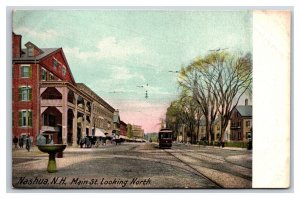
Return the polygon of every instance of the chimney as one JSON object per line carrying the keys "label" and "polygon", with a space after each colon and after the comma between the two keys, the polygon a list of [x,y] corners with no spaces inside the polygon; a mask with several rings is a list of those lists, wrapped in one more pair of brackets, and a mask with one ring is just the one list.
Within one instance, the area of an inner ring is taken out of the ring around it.
{"label": "chimney", "polygon": [[245,106],[248,106],[248,99],[245,99]]}
{"label": "chimney", "polygon": [[12,44],[13,58],[15,57],[17,58],[21,57],[21,46],[22,36],[20,35],[18,35],[13,32]]}

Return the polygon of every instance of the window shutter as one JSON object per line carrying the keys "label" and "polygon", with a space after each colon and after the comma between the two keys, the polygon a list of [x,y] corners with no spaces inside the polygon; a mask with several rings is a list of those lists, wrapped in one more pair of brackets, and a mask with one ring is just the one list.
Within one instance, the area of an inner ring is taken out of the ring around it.
{"label": "window shutter", "polygon": [[28,112],[27,116],[28,114],[28,126],[32,126],[32,111],[28,111],[27,114]]}
{"label": "window shutter", "polygon": [[22,113],[23,112],[19,111],[19,126],[22,126]]}
{"label": "window shutter", "polygon": [[19,69],[20,69],[19,72],[19,77],[23,77],[23,66],[20,66]]}
{"label": "window shutter", "polygon": [[33,76],[32,75],[32,66],[30,64],[29,69],[29,77]]}
{"label": "window shutter", "polygon": [[29,100],[32,100],[32,88],[28,87],[29,91]]}

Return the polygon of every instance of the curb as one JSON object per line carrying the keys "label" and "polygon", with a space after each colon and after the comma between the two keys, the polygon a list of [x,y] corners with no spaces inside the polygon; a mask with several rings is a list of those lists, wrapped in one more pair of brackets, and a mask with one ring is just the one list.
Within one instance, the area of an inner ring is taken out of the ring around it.
{"label": "curb", "polygon": [[203,148],[209,148],[222,149],[227,150],[242,151],[251,151],[253,150],[249,150],[246,148],[232,147],[226,147],[222,148],[217,146],[211,146],[197,145],[190,145],[196,147],[200,146],[198,147]]}

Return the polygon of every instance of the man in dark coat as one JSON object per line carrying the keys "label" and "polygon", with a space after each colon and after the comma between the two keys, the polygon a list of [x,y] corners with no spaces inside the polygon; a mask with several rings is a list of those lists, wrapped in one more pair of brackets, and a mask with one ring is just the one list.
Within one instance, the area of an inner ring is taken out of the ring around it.
{"label": "man in dark coat", "polygon": [[14,135],[13,142],[15,146],[15,148],[17,148],[18,140],[19,139],[15,136]]}
{"label": "man in dark coat", "polygon": [[22,136],[21,135],[19,138],[19,147],[22,148],[23,148],[23,143],[24,145],[23,140]]}
{"label": "man in dark coat", "polygon": [[30,151],[31,143],[31,139],[29,134],[27,135],[26,144],[26,148],[28,151],[29,152]]}

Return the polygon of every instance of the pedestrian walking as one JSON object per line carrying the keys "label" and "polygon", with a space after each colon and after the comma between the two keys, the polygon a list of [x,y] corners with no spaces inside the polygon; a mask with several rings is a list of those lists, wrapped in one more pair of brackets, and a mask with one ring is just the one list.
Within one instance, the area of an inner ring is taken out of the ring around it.
{"label": "pedestrian walking", "polygon": [[21,135],[19,138],[19,147],[22,148],[23,148],[23,143],[24,145],[23,140],[22,136]]}
{"label": "pedestrian walking", "polygon": [[89,141],[87,137],[86,138],[85,136],[84,141],[85,148],[88,148],[89,144]]}
{"label": "pedestrian walking", "polygon": [[81,138],[79,144],[80,142],[80,148],[83,148],[83,146],[85,143],[85,139],[83,138]]}
{"label": "pedestrian walking", "polygon": [[31,144],[31,139],[29,134],[27,135],[26,144],[26,148],[28,151],[29,152],[30,152]]}
{"label": "pedestrian walking", "polygon": [[22,148],[24,148],[24,144],[26,149],[26,144],[27,136],[25,135],[22,136],[23,142]]}
{"label": "pedestrian walking", "polygon": [[18,141],[19,141],[17,137],[15,136],[14,135],[13,142],[15,146],[15,148],[19,148],[16,146],[18,145]]}

